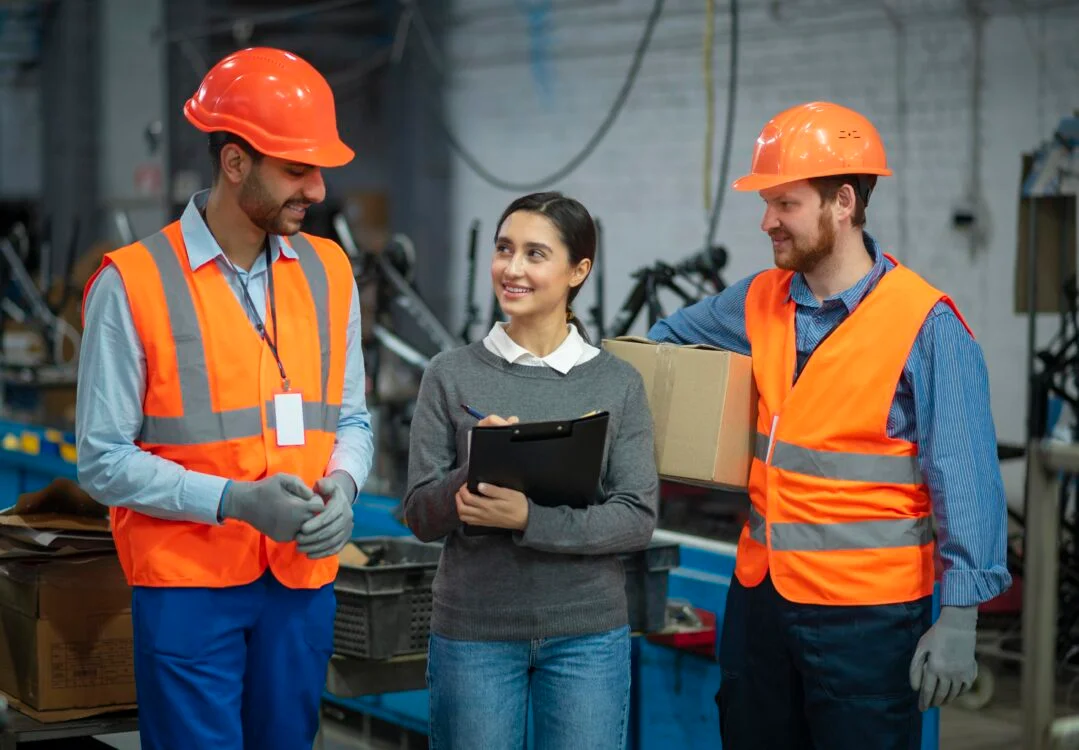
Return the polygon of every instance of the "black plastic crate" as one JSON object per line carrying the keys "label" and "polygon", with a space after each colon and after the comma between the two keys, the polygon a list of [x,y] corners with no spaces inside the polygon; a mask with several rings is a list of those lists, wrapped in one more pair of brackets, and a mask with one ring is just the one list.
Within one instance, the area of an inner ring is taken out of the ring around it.
{"label": "black plastic crate", "polygon": [[625,581],[630,629],[635,632],[653,632],[662,630],[665,626],[669,571],[680,565],[680,546],[675,543],[663,543],[653,541],[645,550],[620,556],[625,572]]}
{"label": "black plastic crate", "polygon": [[432,604],[432,586],[441,553],[441,545],[424,543],[407,537],[374,537],[353,540],[355,544],[375,563],[364,567],[341,567],[334,587],[337,600],[334,641],[334,653],[358,658],[381,659],[427,651]]}

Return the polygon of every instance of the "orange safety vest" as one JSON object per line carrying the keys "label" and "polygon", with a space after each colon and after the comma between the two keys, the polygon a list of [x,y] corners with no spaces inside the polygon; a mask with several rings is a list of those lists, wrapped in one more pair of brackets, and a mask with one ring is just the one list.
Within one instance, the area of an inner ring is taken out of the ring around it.
{"label": "orange safety vest", "polygon": [[795,384],[796,351],[795,304],[788,294],[793,273],[773,268],[752,280],[746,299],[746,326],[759,396],[756,449],[749,478],[750,516],[739,538],[735,576],[746,587],[757,586],[769,571],[778,593],[791,602],[827,605],[871,605],[909,602],[931,594],[936,579],[930,497],[919,468],[917,444],[888,436],[888,417],[905,363],[927,315],[938,302],[954,303],[910,270],[897,264],[814,352]]}
{"label": "orange safety vest", "polygon": [[[273,397],[282,391],[281,376],[271,350],[256,331],[217,263],[209,263],[192,271],[178,221],[156,234],[108,254],[86,287],[88,291],[104,267],[113,264],[123,279],[135,326],[145,352],[147,373],[142,426],[136,444],[143,450],[191,470],[235,480],[256,480],[279,473],[293,473],[311,487],[324,473],[333,450],[343,391],[346,334],[354,280],[348,259],[336,243],[299,233],[290,240],[299,260],[280,257],[272,266],[278,331],[270,330],[293,391],[302,394],[305,436],[304,446],[277,446]],[[314,561],[297,552],[295,542],[275,543],[244,522],[229,520],[217,525],[159,519],[125,507],[109,509],[118,555],[129,584],[156,587],[227,587],[251,583],[269,567],[280,583],[292,588],[318,588],[333,581],[339,568],[336,556]]]}

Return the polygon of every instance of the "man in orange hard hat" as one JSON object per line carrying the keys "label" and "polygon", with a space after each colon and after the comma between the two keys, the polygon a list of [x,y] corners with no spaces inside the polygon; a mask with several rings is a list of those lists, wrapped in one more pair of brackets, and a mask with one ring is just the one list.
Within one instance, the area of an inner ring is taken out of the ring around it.
{"label": "man in orange hard hat", "polygon": [[320,702],[333,645],[337,554],[352,535],[354,500],[370,469],[373,443],[365,400],[358,294],[349,259],[335,243],[299,232],[307,209],[326,197],[321,169],[346,164],[354,154],[338,137],[332,91],[320,73],[299,57],[276,49],[253,48],[231,54],[212,68],[183,110],[190,123],[208,134],[214,185],[194,195],[180,219],[146,238],[110,253],[87,286],[77,405],[78,472],[81,483],[109,509],[120,563],[133,592],[135,672],[142,745],[146,750],[205,748],[309,749],[317,733]]}
{"label": "man in orange hard hat", "polygon": [[[864,230],[867,204],[879,176],[891,175],[879,133],[863,115],[835,104],[815,102],[793,107],[768,121],[757,140],[750,173],[733,184],[737,190],[758,191],[765,204],[761,229],[770,236],[775,265],[656,324],[648,334],[655,340],[689,344],[706,343],[750,356],[759,395],[756,452],[749,477],[750,515],[739,539],[735,572],[727,599],[720,649],[722,681],[717,697],[723,750],[825,748],[829,750],[907,750],[920,747],[921,710],[937,706],[965,691],[976,677],[975,634],[978,606],[1011,585],[1006,563],[1006,509],[983,354],[953,302],[889,254]],[[940,616],[933,624],[936,546],[943,562]]]}

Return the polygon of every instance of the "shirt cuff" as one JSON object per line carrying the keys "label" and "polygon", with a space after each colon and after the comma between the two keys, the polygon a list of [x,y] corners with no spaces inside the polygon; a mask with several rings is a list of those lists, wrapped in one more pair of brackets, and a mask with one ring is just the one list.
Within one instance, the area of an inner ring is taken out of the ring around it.
{"label": "shirt cuff", "polygon": [[182,506],[185,513],[194,520],[203,523],[213,525],[219,525],[218,515],[224,491],[229,480],[225,478],[196,472],[189,472],[185,478],[181,495]]}
{"label": "shirt cuff", "polygon": [[941,591],[941,606],[967,607],[982,604],[1002,594],[1011,586],[1012,578],[1006,567],[996,566],[988,570],[952,570],[943,572]]}

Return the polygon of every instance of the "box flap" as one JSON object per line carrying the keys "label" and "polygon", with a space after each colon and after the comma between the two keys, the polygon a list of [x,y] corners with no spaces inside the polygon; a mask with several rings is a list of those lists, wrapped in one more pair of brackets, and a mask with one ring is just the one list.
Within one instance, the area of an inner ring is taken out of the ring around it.
{"label": "box flap", "polygon": [[37,513],[52,512],[100,518],[107,517],[107,508],[97,502],[80,486],[75,481],[62,477],[57,477],[45,487],[39,490],[20,495],[15,506],[16,513]]}
{"label": "box flap", "polygon": [[51,559],[44,561],[10,561],[0,564],[0,607],[22,612],[32,617],[48,618],[76,613],[80,616],[100,612],[120,612],[129,610],[131,593],[116,555],[99,555],[74,558]]}
{"label": "box flap", "polygon": [[77,483],[65,478],[57,478],[41,490],[20,495],[15,505],[0,512],[0,528],[5,527],[22,530],[96,533],[106,536],[111,529],[106,507],[95,502]]}
{"label": "box flap", "polygon": [[58,709],[42,711],[37,711],[22,701],[7,693],[0,691],[0,695],[4,696],[10,705],[20,713],[39,723],[46,724],[80,720],[107,714],[128,714],[133,723],[132,731],[135,730],[137,704],[133,703],[102,706],[93,708],[69,709]]}
{"label": "box flap", "polygon": [[643,337],[637,336],[628,335],[604,339],[602,343],[605,345],[609,342],[621,342],[657,346],[661,345],[675,347],[682,349],[697,349],[715,351],[728,351],[717,347],[705,344],[679,344],[668,342],[660,342]]}
{"label": "box flap", "polygon": [[9,508],[0,513],[0,526],[40,530],[100,532],[108,533],[110,529],[108,518],[99,519],[83,516],[55,513],[19,514],[15,508]]}
{"label": "box flap", "polygon": [[621,336],[604,339],[604,342],[611,341],[628,342],[632,343],[651,344],[655,344],[659,343],[646,337],[630,335]]}

